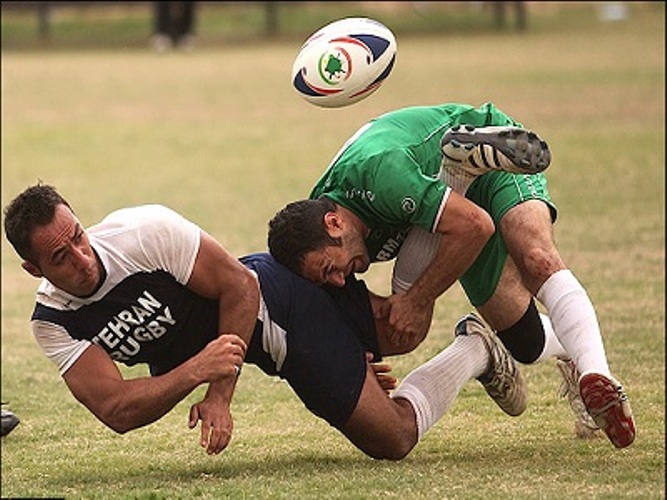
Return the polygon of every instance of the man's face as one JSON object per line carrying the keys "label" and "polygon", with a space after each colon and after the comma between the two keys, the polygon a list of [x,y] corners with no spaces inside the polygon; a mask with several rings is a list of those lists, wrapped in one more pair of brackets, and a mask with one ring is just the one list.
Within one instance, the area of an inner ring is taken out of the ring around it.
{"label": "man's face", "polygon": [[303,277],[319,285],[327,284],[338,287],[344,286],[346,277],[353,273],[363,273],[368,269],[370,262],[363,236],[351,228],[339,234],[334,234],[329,230],[330,235],[334,237],[341,236],[342,246],[330,246],[305,254],[301,273]]}
{"label": "man's face", "polygon": [[33,230],[31,241],[35,262],[24,263],[24,268],[33,275],[46,277],[53,285],[75,296],[84,297],[91,295],[96,289],[102,277],[102,268],[91,246],[87,235],[78,220],[67,206],[61,204],[57,206],[52,222],[44,226],[40,226]]}

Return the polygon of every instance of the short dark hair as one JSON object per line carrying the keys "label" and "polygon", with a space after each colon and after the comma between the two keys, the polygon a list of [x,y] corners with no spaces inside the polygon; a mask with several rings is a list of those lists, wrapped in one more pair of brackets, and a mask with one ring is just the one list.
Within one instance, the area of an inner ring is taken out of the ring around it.
{"label": "short dark hair", "polygon": [[270,253],[283,265],[297,274],[301,274],[304,257],[306,253],[330,246],[338,246],[342,244],[341,239],[331,237],[325,227],[324,217],[327,212],[336,212],[336,203],[325,197],[317,199],[302,200],[289,203],[282,209],[269,221],[268,244]]}
{"label": "short dark hair", "polygon": [[56,190],[53,186],[42,184],[40,180],[38,184],[28,187],[13,200],[4,210],[5,222],[5,235],[19,256],[25,260],[34,262],[34,255],[31,243],[31,237],[33,230],[37,227],[49,224],[54,219],[56,207],[62,204],[71,209],[69,204]]}

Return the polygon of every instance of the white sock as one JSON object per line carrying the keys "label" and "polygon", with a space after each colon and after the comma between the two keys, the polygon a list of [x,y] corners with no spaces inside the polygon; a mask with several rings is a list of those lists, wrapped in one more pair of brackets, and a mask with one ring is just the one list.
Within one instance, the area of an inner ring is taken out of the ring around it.
{"label": "white sock", "polygon": [[543,351],[535,362],[536,363],[542,362],[554,356],[563,359],[569,358],[567,353],[559,341],[554,330],[550,318],[546,315],[540,312],[540,317],[545,334],[545,345]]}
{"label": "white sock", "polygon": [[452,405],[456,397],[466,382],[482,375],[487,369],[489,360],[487,351],[481,338],[475,335],[469,336],[457,336],[454,342],[436,356],[410,373],[393,393],[392,398],[403,398],[410,402],[414,409],[416,416],[419,441],[425,434],[448,410]]}
{"label": "white sock", "polygon": [[538,292],[537,297],[548,311],[555,333],[568,355],[574,362],[580,373],[596,372],[610,377],[610,373],[599,326],[594,308],[585,290],[570,270],[565,269],[557,272],[547,279]]}
{"label": "white sock", "polygon": [[448,185],[456,192],[463,195],[466,193],[468,188],[477,177],[473,174],[466,172],[459,164],[451,163],[445,156],[441,164],[441,169],[438,178]]}

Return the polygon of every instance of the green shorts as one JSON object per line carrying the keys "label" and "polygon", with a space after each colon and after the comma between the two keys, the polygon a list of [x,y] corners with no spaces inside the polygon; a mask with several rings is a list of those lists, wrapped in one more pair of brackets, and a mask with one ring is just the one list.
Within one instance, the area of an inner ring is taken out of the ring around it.
{"label": "green shorts", "polygon": [[486,210],[491,215],[497,229],[478,257],[468,270],[461,277],[460,282],[473,306],[483,305],[494,293],[500,278],[508,253],[500,231],[500,219],[513,207],[527,200],[542,200],[550,207],[552,221],[556,221],[557,211],[550,197],[547,187],[547,180],[543,173],[531,175],[513,174],[504,172],[492,172],[481,176],[472,183],[466,193],[467,198]]}

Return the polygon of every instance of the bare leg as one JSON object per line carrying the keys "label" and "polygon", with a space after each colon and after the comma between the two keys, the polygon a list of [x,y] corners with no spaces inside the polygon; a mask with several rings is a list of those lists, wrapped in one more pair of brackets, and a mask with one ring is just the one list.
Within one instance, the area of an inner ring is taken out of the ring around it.
{"label": "bare leg", "polygon": [[594,307],[585,290],[571,271],[567,269],[556,249],[553,237],[550,213],[546,205],[540,201],[532,200],[513,207],[501,220],[501,230],[509,252],[516,263],[525,284],[547,309],[556,335],[581,375],[578,381],[578,391],[588,412],[614,445],[619,448],[628,446],[635,440],[635,426],[629,403],[622,386],[610,373],[599,325]]}
{"label": "bare leg", "polygon": [[525,408],[525,383],[510,355],[492,333],[477,321],[464,318],[457,326],[457,335],[453,343],[432,359],[414,370],[404,379],[392,397],[388,397],[380,385],[371,367],[367,367],[366,379],[356,407],[348,421],[341,430],[352,443],[372,457],[397,460],[406,456],[426,433],[451,407],[457,395],[468,380],[479,378],[488,393],[504,411],[512,415],[519,415]]}
{"label": "bare leg", "polygon": [[594,308],[584,289],[565,266],[555,246],[550,214],[547,206],[542,201],[532,200],[520,204],[510,210],[501,221],[501,230],[509,252],[521,274],[523,281],[530,292],[537,297],[547,309],[558,339],[581,372],[592,371],[609,375],[609,369],[598,323]]}

